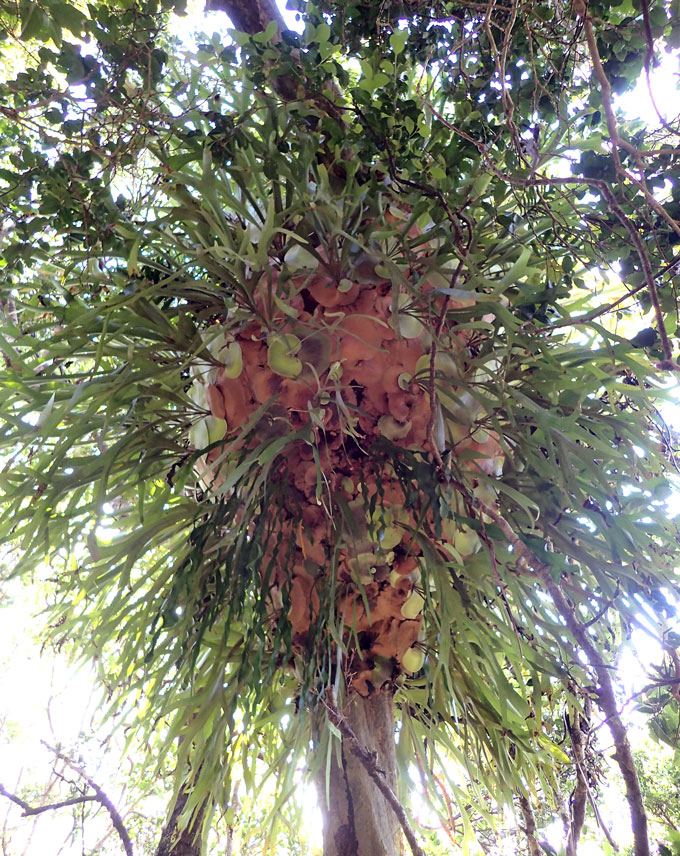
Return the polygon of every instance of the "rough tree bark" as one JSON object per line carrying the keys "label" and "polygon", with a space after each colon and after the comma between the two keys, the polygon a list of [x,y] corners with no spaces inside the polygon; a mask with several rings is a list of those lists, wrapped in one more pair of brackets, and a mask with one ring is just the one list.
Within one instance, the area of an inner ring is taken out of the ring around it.
{"label": "rough tree bark", "polygon": [[163,830],[155,856],[201,856],[201,829],[207,805],[205,803],[197,813],[190,825],[180,831],[178,821],[186,805],[189,795],[189,790],[182,789],[178,797],[169,820]]}
{"label": "rough tree bark", "polygon": [[[324,821],[324,856],[398,856],[403,852],[400,845],[400,824],[395,812],[385,799],[359,759],[351,750],[346,737],[342,739],[341,765],[334,754],[331,766],[327,793],[325,768],[321,770],[317,782],[319,801]],[[376,768],[384,775],[385,782],[393,792],[397,792],[397,770],[394,731],[394,715],[392,694],[385,692],[368,699],[354,696],[343,712],[345,719],[361,746],[373,754]]]}
{"label": "rough tree bark", "polygon": [[205,11],[224,11],[230,18],[235,28],[243,32],[253,34],[265,30],[271,20],[276,20],[279,31],[286,28],[280,12],[274,0],[206,0]]}

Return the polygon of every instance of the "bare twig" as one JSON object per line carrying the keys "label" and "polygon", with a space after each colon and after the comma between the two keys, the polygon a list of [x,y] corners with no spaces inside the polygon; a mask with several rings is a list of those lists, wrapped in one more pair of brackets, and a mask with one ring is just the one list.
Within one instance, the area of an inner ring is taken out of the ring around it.
{"label": "bare twig", "polygon": [[586,628],[590,627],[597,623],[606,613],[620,595],[620,585],[618,580],[617,583],[616,590],[614,594],[602,607],[594,617],[583,624]]}
{"label": "bare twig", "polygon": [[112,824],[120,838],[127,856],[133,856],[133,846],[130,838],[121,816],[111,801],[104,792],[85,771],[85,770],[56,748],[53,747],[44,741],[40,741],[68,767],[84,779],[94,792],[94,799],[102,805],[107,811],[110,817]]}
{"label": "bare twig", "polygon": [[24,817],[39,815],[45,812],[93,801],[98,801],[97,795],[86,795],[72,798],[62,801],[42,806],[32,806],[16,795],[6,790],[7,789],[0,783],[0,795],[4,796],[22,809]]}

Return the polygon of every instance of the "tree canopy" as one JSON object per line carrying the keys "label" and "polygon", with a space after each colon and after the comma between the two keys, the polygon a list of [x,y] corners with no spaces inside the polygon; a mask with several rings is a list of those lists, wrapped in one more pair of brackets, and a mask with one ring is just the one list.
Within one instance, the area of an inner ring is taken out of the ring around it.
{"label": "tree canopy", "polygon": [[[191,853],[218,818],[234,819],[233,781],[274,793],[262,838],[270,841],[301,775],[315,782],[326,811],[325,854],[395,853],[402,833],[413,852],[440,852],[439,836],[409,822],[414,806],[441,818],[450,847],[492,849],[502,807],[515,807],[531,856],[541,853],[533,812],[571,792],[564,852],[575,854],[588,803],[595,801],[592,731],[601,719],[610,731],[630,810],[636,856],[651,853],[643,793],[621,712],[614,668],[618,652],[635,628],[660,640],[665,654],[644,709],[658,720],[677,718],[679,638],[673,627],[679,532],[665,505],[677,476],[677,438],[659,410],[675,393],[677,370],[676,246],[680,240],[680,125],[652,81],[660,62],[674,62],[680,31],[676,2],[398,2],[297,2],[299,31],[289,30],[272,0],[210,0],[208,8],[229,14],[234,30],[182,41],[168,34],[168,16],[185,14],[182,2],[1,3],[5,82],[0,84],[2,243],[2,537],[10,560],[4,573],[47,580],[46,643],[97,663],[110,721],[154,745],[152,764],[175,766],[175,799],[159,852]],[[341,842],[349,822],[331,798],[342,769],[368,819]],[[654,125],[626,117],[616,98],[638,85],[655,109]],[[377,830],[382,813],[394,828]]]}

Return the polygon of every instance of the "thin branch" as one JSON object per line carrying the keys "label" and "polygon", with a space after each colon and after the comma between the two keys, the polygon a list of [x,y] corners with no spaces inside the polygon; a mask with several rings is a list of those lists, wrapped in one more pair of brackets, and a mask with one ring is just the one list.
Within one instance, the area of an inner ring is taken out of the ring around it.
{"label": "thin branch", "polygon": [[[628,233],[639,258],[654,311],[664,359],[657,367],[666,370],[679,371],[680,367],[673,359],[671,344],[665,328],[663,312],[660,303],[657,288],[649,259],[643,245],[638,231],[618,203],[611,187],[606,181],[595,179],[586,179],[585,182],[598,188],[608,203],[611,210]],[[528,179],[531,184],[536,183],[545,185],[556,184],[572,184],[572,179]]]}
{"label": "thin branch", "polygon": [[607,840],[610,846],[614,852],[619,852],[619,847],[612,835],[608,827],[602,818],[601,814],[590,788],[588,788],[588,799],[593,811],[597,823],[599,828],[602,832]]}
{"label": "thin branch", "polygon": [[[441,827],[447,835],[454,847],[456,843],[454,838],[454,834],[457,830],[456,821],[462,817],[461,812],[454,816],[452,809],[450,796],[448,794],[444,785],[439,778],[431,770],[430,773],[432,779],[440,790],[447,806],[448,818],[448,824],[441,817],[440,822]],[[428,799],[432,799],[428,782],[418,748],[414,746],[414,754],[423,791]]]}
{"label": "thin branch", "polygon": [[652,62],[655,61],[654,50],[654,39],[650,21],[648,0],[640,0],[642,10],[645,35],[645,39],[647,44],[645,54],[644,63],[645,79],[650,100],[662,127],[668,132],[674,136],[678,136],[678,130],[673,128],[666,120],[659,110],[653,91],[651,83],[650,73]]}
{"label": "thin branch", "polygon": [[[644,180],[644,170],[641,163],[639,150],[620,136],[612,103],[612,90],[600,57],[596,39],[592,25],[592,18],[587,14],[584,18],[584,30],[589,51],[593,65],[593,69],[602,91],[602,101],[608,130],[612,146],[612,154],[617,172],[625,179],[629,180],[633,184],[642,192],[649,206],[680,236],[680,226],[677,221],[673,219],[649,191]],[[641,182],[622,166],[619,153],[620,148],[632,156],[635,160],[643,177]]]}
{"label": "thin branch", "polygon": [[346,720],[336,707],[332,691],[330,688],[322,701],[328,712],[330,721],[336,726],[347,742],[349,749],[358,759],[383,796],[395,813],[411,849],[413,856],[425,856],[424,852],[418,843],[415,833],[399,800],[387,783],[383,772],[377,767],[374,756],[361,744]]}
{"label": "thin branch", "polygon": [[641,4],[643,19],[643,24],[645,33],[646,47],[644,62],[648,84],[651,65],[654,60],[654,40],[650,21],[649,8],[647,0],[641,0]]}
{"label": "thin branch", "polygon": [[541,328],[535,331],[540,334],[546,334],[556,329],[583,324],[587,324],[599,317],[612,311],[619,305],[642,290],[646,287],[646,282],[635,287],[622,296],[611,303],[593,310],[590,312],[575,318],[568,318]]}
{"label": "thin branch", "polygon": [[665,808],[658,807],[656,814],[661,817],[662,817],[668,826],[676,832],[679,831],[677,826],[669,816]]}
{"label": "thin branch", "polygon": [[129,835],[122,819],[116,808],[104,792],[80,766],[75,763],[61,752],[44,741],[41,741],[43,745],[56,755],[65,765],[82,777],[95,792],[94,799],[100,803],[107,811],[110,817],[112,824],[120,838],[127,856],[133,856],[133,846]]}
{"label": "thin branch", "polygon": [[542,856],[542,849],[537,840],[537,828],[534,813],[528,798],[523,793],[518,793],[517,798],[524,822],[524,832],[527,842],[527,848],[529,856]]}
{"label": "thin branch", "polygon": [[39,815],[45,812],[92,801],[98,801],[97,795],[88,795],[72,798],[59,802],[42,806],[32,806],[16,795],[6,790],[7,789],[0,783],[0,795],[4,796],[22,809],[24,817]]}
{"label": "thin branch", "polygon": [[570,815],[571,819],[569,834],[566,847],[566,856],[577,856],[578,845],[584,821],[588,794],[588,788],[585,773],[585,740],[583,731],[581,727],[581,714],[575,709],[573,716],[573,721],[568,726],[573,751],[577,780],[570,799]]}
{"label": "thin branch", "polygon": [[611,675],[611,667],[606,664],[588,631],[579,618],[574,607],[564,594],[559,584],[554,581],[551,567],[539,559],[520,538],[499,512],[477,499],[477,505],[481,512],[488,515],[501,530],[513,548],[517,566],[537,578],[548,592],[572,636],[580,646],[597,676],[598,682],[597,692],[599,705],[605,715],[616,749],[615,757],[624,781],[627,801],[629,806],[634,840],[634,856],[650,856],[649,842],[647,830],[647,818],[636,768],[625,726],[619,713]]}
{"label": "thin branch", "polygon": [[[445,802],[448,815],[448,827],[442,818],[441,825],[454,845],[453,833],[456,829],[456,821],[462,817],[461,811],[454,815],[453,811],[451,798],[447,791],[445,786],[439,777],[432,773],[432,778],[439,789]],[[421,780],[424,780],[422,765],[420,768]],[[429,789],[425,788],[426,792]],[[418,761],[420,762],[419,756]]]}
{"label": "thin branch", "polygon": [[583,17],[584,30],[595,76],[600,84],[602,99],[602,104],[610,139],[612,143],[612,154],[618,170],[623,171],[618,150],[620,148],[633,156],[637,155],[637,148],[620,137],[611,99],[612,93],[611,85],[606,75],[599,53],[590,15],[586,13]]}
{"label": "thin branch", "polygon": [[610,209],[627,232],[639,258],[645,281],[645,285],[650,295],[657,324],[664,359],[656,367],[663,370],[680,371],[680,366],[673,360],[671,345],[665,328],[663,313],[659,301],[658,292],[650,262],[637,229],[627,216],[619,204],[610,183],[602,179],[579,177],[570,178],[562,177],[533,176],[529,178],[517,177],[499,170],[488,154],[486,146],[448,121],[421,97],[422,102],[440,122],[467,141],[475,145],[491,171],[495,176],[512,185],[528,188],[541,186],[554,187],[582,184],[597,188],[609,205]]}
{"label": "thin branch", "polygon": [[620,594],[620,583],[617,581],[616,591],[612,597],[607,601],[593,618],[583,624],[587,628],[591,627],[599,621],[613,605]]}

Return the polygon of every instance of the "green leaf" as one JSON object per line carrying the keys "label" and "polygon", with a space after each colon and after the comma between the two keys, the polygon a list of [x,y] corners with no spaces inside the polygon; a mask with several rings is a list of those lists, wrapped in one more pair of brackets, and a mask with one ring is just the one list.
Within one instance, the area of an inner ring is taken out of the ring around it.
{"label": "green leaf", "polygon": [[46,13],[41,9],[39,5],[31,0],[21,0],[19,11],[21,24],[20,39],[23,41],[28,41],[34,38],[40,38],[44,40],[49,37],[47,31],[49,19]]}
{"label": "green leaf", "polygon": [[390,45],[396,56],[397,56],[403,52],[405,45],[408,39],[408,32],[405,28],[404,30],[395,30],[389,38]]}
{"label": "green leaf", "polygon": [[81,11],[69,3],[64,2],[60,2],[51,7],[55,20],[62,26],[69,30],[74,36],[80,36],[85,28],[88,19]]}
{"label": "green leaf", "polygon": [[314,41],[318,43],[321,46],[329,41],[331,34],[331,27],[324,21],[316,26],[314,34]]}
{"label": "green leaf", "polygon": [[138,257],[141,244],[141,238],[139,238],[133,242],[127,261],[127,271],[129,276],[139,276]]}
{"label": "green leaf", "polygon": [[256,33],[252,36],[253,41],[262,44],[266,43],[272,40],[276,34],[278,29],[277,21],[273,20],[270,20],[265,28],[262,32]]}

